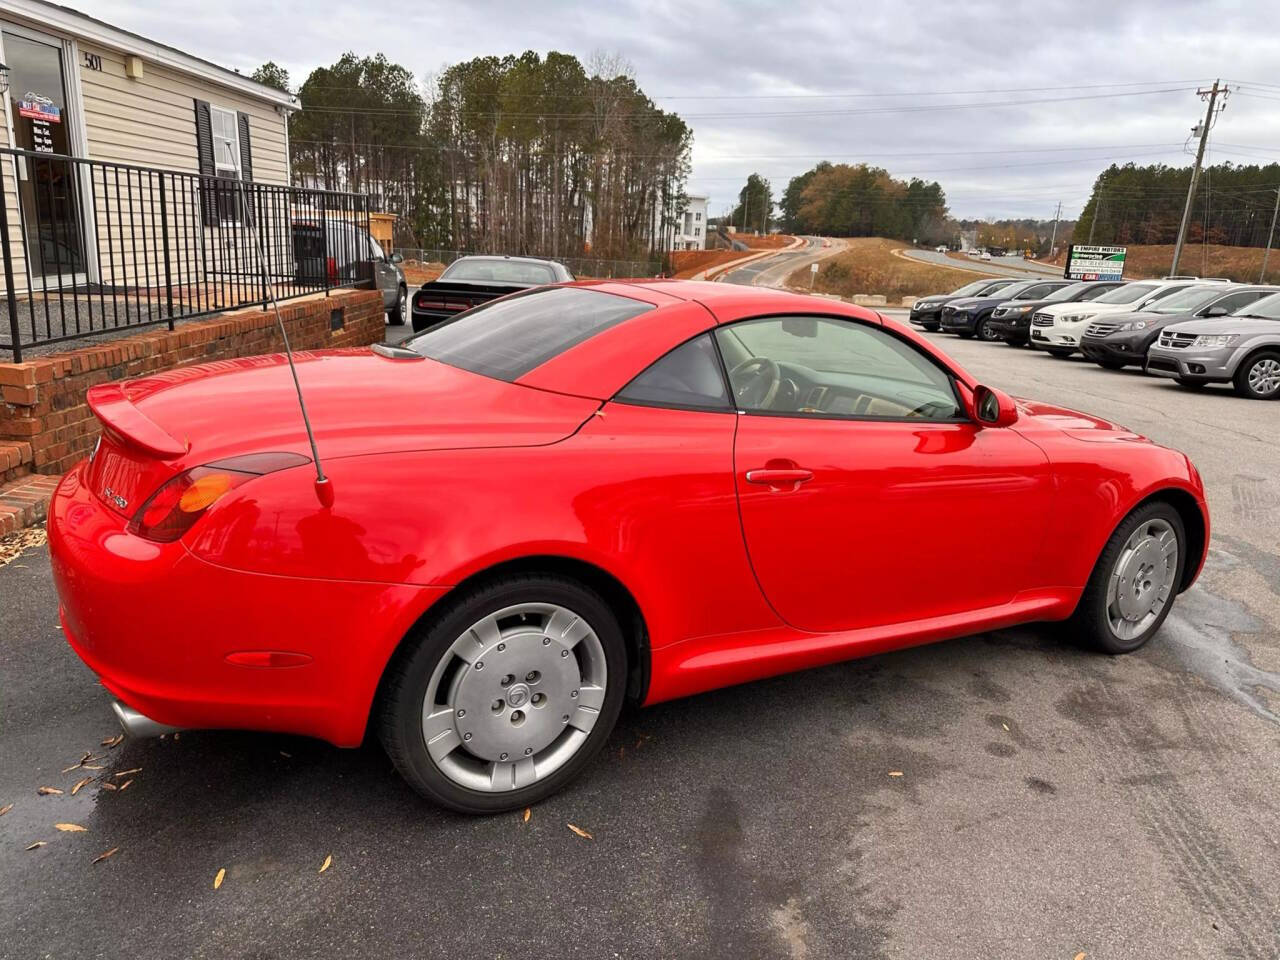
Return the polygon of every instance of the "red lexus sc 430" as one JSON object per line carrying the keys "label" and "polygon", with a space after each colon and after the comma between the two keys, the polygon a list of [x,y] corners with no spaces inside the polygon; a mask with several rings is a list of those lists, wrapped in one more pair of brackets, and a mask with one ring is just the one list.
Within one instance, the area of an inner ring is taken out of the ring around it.
{"label": "red lexus sc 430", "polygon": [[1076,635],[1109,654],[1136,650],[1153,635],[1200,569],[1210,533],[1202,485],[1188,457],[1100,419],[986,388],[915,333],[868,310],[796,295],[706,283],[655,281],[547,286],[486,304],[401,346],[298,354],[297,367],[326,481],[320,483],[285,356],[223,361],[91,390],[90,403],[104,430],[95,454],[63,478],[50,508],[49,535],[65,636],[110,692],[126,729],[239,728],[306,734],[353,747],[373,730],[404,777],[427,798],[460,811],[487,812],[524,806],[573,779],[607,738],[625,700],[647,704],[775,674],[1025,622],[1073,619]]}

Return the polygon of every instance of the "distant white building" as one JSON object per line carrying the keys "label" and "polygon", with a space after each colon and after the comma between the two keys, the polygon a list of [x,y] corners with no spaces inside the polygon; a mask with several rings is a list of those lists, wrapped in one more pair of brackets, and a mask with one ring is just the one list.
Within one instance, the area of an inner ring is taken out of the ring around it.
{"label": "distant white building", "polygon": [[667,240],[670,250],[700,250],[706,248],[707,215],[708,197],[699,195],[687,195],[687,204],[682,214],[668,227]]}

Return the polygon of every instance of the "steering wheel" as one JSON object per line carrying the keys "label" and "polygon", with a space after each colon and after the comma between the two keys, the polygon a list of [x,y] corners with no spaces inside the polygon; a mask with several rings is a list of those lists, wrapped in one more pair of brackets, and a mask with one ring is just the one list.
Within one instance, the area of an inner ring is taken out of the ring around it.
{"label": "steering wheel", "polygon": [[740,407],[768,408],[776,398],[782,380],[781,371],[777,363],[766,357],[752,357],[735,366],[730,372],[730,382],[736,384],[740,378],[749,377],[748,381],[735,389],[735,399]]}

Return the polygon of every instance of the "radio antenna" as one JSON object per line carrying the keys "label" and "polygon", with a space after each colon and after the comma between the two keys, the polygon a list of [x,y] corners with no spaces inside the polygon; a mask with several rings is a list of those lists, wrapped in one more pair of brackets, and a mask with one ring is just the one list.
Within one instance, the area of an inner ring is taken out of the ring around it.
{"label": "radio antenna", "polygon": [[[302,418],[312,453],[316,474],[314,485],[316,496],[322,507],[331,508],[335,499],[332,482],[324,473],[313,429],[309,418],[292,353],[289,339],[274,290],[266,271],[266,254],[247,200],[243,180],[237,179],[235,183],[243,217],[253,238],[256,251],[262,265],[264,281],[264,292],[270,300],[284,345],[285,353],[295,389]],[[328,229],[322,217],[321,230]]]}

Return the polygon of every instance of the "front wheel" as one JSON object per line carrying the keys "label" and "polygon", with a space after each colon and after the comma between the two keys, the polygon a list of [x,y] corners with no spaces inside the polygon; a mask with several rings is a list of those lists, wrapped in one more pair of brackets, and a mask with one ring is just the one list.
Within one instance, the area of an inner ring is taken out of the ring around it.
{"label": "front wheel", "polygon": [[627,668],[625,645],[617,618],[598,595],[581,584],[548,576],[527,575],[503,579],[477,588],[454,600],[432,624],[411,637],[389,669],[382,696],[380,739],[399,772],[424,797],[461,813],[484,814],[519,809],[553,794],[577,776],[608,737],[622,706]]}
{"label": "front wheel", "polygon": [[1104,547],[1070,624],[1084,643],[1108,654],[1130,653],[1142,647],[1160,628],[1168,614],[1182,578],[1185,559],[1186,534],[1180,516],[1170,504],[1156,501],[1138,508],[1121,523]]}
{"label": "front wheel", "polygon": [[1280,351],[1263,351],[1248,358],[1241,364],[1234,377],[1234,388],[1239,395],[1250,399],[1271,400],[1280,398]]}
{"label": "front wheel", "polygon": [[983,317],[978,322],[976,326],[975,332],[978,339],[989,342],[1001,339],[1001,335],[992,328],[988,317]]}

